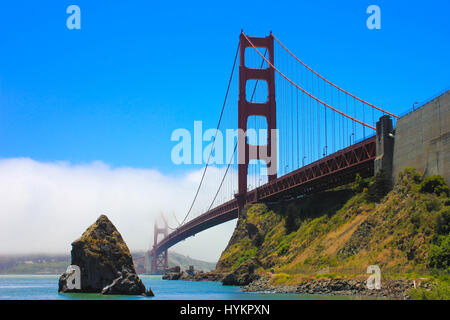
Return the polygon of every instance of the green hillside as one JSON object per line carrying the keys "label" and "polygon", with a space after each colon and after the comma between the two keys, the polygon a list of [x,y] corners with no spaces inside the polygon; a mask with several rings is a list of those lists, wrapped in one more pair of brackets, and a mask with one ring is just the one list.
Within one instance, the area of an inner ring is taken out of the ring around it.
{"label": "green hillside", "polygon": [[401,173],[397,183],[389,193],[389,185],[382,174],[368,180],[357,178],[354,184],[345,188],[336,189],[300,199],[269,206],[265,204],[254,204],[246,207],[228,244],[217,265],[217,272],[230,272],[251,258],[259,263],[258,273],[265,273],[272,270],[275,274],[272,281],[283,283],[298,283],[305,277],[367,277],[366,268],[370,265],[379,265],[383,278],[412,278],[448,275],[450,268],[450,203],[448,187],[440,176],[429,177],[423,181],[420,174],[410,167]]}

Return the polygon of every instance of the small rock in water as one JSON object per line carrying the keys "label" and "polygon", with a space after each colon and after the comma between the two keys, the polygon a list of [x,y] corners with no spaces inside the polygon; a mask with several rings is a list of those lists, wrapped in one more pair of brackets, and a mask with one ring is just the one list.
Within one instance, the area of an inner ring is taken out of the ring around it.
{"label": "small rock in water", "polygon": [[[71,260],[72,265],[79,267],[80,275],[79,290],[67,281],[72,281],[74,271],[70,268],[66,272],[62,274],[59,280],[59,292],[82,292],[112,294],[124,294],[137,295],[146,294],[145,286],[136,273],[130,251],[119,232],[111,222],[105,215],[101,215],[94,224],[87,229],[80,238],[72,243]],[[150,288],[147,292],[153,293]]]}
{"label": "small rock in water", "polygon": [[121,274],[121,276],[117,278],[109,285],[103,288],[101,292],[103,294],[126,294],[137,295],[145,293],[145,287],[144,285],[136,273],[131,273],[125,269]]}
{"label": "small rock in water", "polygon": [[142,294],[145,296],[151,297],[155,295],[154,294],[152,290],[151,289],[150,287],[145,293]]}

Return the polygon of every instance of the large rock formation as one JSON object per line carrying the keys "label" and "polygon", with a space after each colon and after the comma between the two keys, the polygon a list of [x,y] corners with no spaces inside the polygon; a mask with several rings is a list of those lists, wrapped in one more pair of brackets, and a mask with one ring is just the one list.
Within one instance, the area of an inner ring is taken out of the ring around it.
{"label": "large rock formation", "polygon": [[[81,275],[81,289],[71,289],[67,282],[71,275],[66,272],[59,278],[59,292],[82,292],[112,294],[146,294],[145,287],[143,283],[136,273],[130,251],[119,232],[111,222],[105,215],[101,215],[94,224],[87,229],[80,238],[72,243],[71,260],[71,264],[79,267]],[[150,289],[147,295],[153,295]]]}

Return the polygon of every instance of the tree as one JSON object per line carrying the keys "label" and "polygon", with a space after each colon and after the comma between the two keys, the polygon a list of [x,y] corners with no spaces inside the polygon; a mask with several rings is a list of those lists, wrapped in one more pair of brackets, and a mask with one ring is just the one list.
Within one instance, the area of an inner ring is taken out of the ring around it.
{"label": "tree", "polygon": [[450,268],[450,235],[442,237],[439,245],[432,245],[429,255],[429,267],[447,270]]}
{"label": "tree", "polygon": [[442,194],[443,193],[447,195],[448,197],[449,193],[449,187],[442,176],[440,175],[433,175],[424,179],[420,186],[420,192],[425,193],[434,193],[438,195]]}
{"label": "tree", "polygon": [[436,232],[441,235],[445,235],[450,233],[450,208],[445,208],[447,209],[443,209],[441,212],[440,211],[436,217],[435,226]]}
{"label": "tree", "polygon": [[368,185],[368,184],[367,180],[363,179],[358,172],[355,177],[355,180],[351,188],[353,192],[357,193],[361,193]]}

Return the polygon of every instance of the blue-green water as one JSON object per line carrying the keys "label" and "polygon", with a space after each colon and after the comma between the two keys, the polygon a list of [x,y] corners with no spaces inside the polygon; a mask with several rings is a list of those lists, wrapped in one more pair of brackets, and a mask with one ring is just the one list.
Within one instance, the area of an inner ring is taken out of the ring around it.
{"label": "blue-green water", "polygon": [[0,300],[20,299],[27,300],[44,300],[49,299],[53,300],[66,299],[150,299],[177,300],[212,300],[216,299],[227,300],[268,299],[296,299],[300,300],[321,299],[350,299],[348,297],[290,294],[258,293],[251,293],[243,292],[240,287],[228,286],[223,286],[219,282],[176,281],[162,280],[161,276],[141,275],[140,276],[147,288],[150,287],[156,295],[154,297],[111,295],[91,294],[60,294],[57,292],[59,275],[0,275]]}

